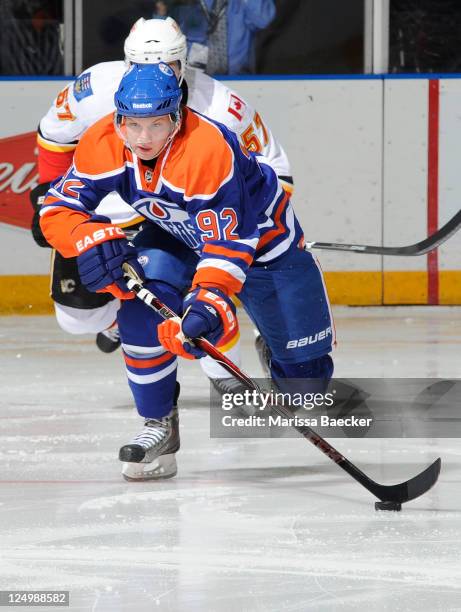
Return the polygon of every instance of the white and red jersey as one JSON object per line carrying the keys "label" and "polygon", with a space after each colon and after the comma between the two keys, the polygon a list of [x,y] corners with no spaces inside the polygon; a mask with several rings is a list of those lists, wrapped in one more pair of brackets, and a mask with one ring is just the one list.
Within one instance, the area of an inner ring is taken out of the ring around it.
{"label": "white and red jersey", "polygon": [[[86,70],[73,82],[69,84],[59,93],[52,106],[40,122],[38,137],[39,159],[40,182],[50,181],[64,174],[72,162],[73,153],[81,137],[88,128],[101,118],[114,110],[114,95],[126,68],[125,61],[103,62]],[[237,134],[242,144],[249,150],[263,155],[278,175],[286,192],[292,192],[291,171],[286,154],[258,113],[243,98],[220,82],[195,69],[187,67],[184,86],[186,106],[223,124]],[[131,208],[116,194],[108,194],[100,204],[97,213],[109,217],[112,222],[127,226],[140,220]]]}
{"label": "white and red jersey", "polygon": [[[240,141],[249,151],[258,153],[265,157],[280,179],[287,178],[291,179],[291,171],[287,156],[285,152],[261,117],[259,113],[239,95],[219,81],[210,77],[197,69],[187,68],[185,77],[188,89],[187,105],[194,110],[214,120],[224,124],[227,128],[236,133]],[[290,184],[287,188],[289,192]]]}

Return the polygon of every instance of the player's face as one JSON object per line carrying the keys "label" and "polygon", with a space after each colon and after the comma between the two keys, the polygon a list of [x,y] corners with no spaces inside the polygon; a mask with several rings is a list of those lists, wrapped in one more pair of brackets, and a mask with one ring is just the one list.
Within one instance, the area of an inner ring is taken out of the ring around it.
{"label": "player's face", "polygon": [[174,125],[169,115],[164,116],[140,118],[136,117],[125,117],[121,129],[126,140],[135,154],[142,160],[149,160],[155,158],[163,148],[174,129]]}

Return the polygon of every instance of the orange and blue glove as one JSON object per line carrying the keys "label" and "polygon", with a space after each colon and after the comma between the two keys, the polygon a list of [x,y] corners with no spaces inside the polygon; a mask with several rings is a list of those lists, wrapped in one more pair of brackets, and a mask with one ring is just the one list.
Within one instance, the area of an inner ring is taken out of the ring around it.
{"label": "orange and blue glove", "polygon": [[175,318],[169,319],[161,323],[158,327],[158,333],[159,341],[166,350],[172,353],[188,359],[194,359],[203,357],[205,353],[188,340],[202,337],[218,347],[225,345],[238,333],[238,323],[235,306],[231,299],[222,291],[216,288],[206,288],[198,287],[186,295],[183,304],[183,319]]}
{"label": "orange and blue glove", "polygon": [[76,245],[82,251],[77,257],[78,270],[81,281],[90,292],[108,292],[120,299],[131,299],[135,297],[135,293],[129,290],[124,279],[124,273],[121,267],[125,261],[134,269],[141,279],[145,278],[142,267],[137,260],[137,252],[134,246],[129,243],[123,231],[119,227],[108,224],[97,224],[93,222],[80,224],[78,233],[80,239]]}

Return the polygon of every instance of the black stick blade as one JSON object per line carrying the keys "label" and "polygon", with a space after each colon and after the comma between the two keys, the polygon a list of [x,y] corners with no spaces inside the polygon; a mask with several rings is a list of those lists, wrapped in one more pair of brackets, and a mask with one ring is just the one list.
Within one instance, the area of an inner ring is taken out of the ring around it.
{"label": "black stick blade", "polygon": [[397,256],[420,256],[428,253],[437,248],[457,232],[461,227],[461,210],[459,210],[449,221],[430,236],[417,243],[410,245],[398,247],[389,247],[383,246],[336,243],[316,242],[306,242],[306,248],[340,251],[353,252],[365,254],[371,254]]}
{"label": "black stick blade", "polygon": [[404,503],[417,498],[427,492],[437,482],[441,468],[441,460],[439,457],[435,462],[418,475],[407,481],[399,484],[386,486],[374,483],[373,487],[369,489],[372,493],[382,501],[387,501]]}

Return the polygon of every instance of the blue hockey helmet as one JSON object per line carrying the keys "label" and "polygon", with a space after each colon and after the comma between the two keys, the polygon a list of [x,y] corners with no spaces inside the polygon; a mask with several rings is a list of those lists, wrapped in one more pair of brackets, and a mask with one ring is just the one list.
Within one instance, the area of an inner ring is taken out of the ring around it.
{"label": "blue hockey helmet", "polygon": [[146,117],[159,116],[171,114],[176,121],[179,114],[182,92],[174,72],[168,64],[162,62],[155,64],[132,64],[128,71],[123,76],[114,97],[115,106],[118,115],[128,117]]}

